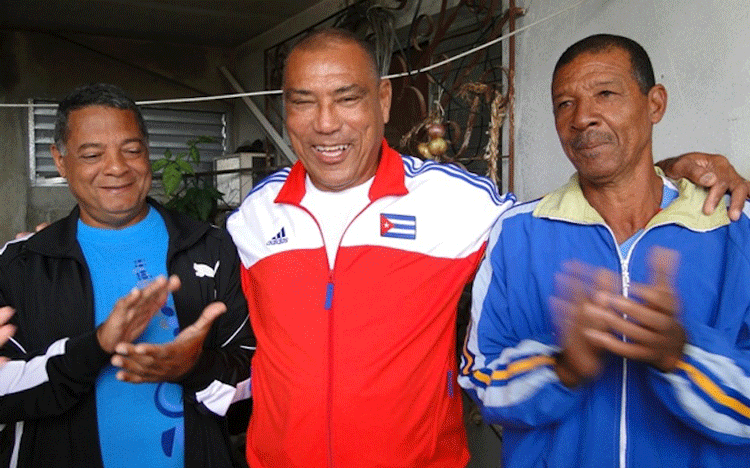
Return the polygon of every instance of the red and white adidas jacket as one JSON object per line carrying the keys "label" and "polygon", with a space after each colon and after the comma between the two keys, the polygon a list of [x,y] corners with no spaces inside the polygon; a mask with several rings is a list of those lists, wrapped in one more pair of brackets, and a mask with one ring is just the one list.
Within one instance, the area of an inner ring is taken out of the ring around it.
{"label": "red and white adidas jacket", "polygon": [[323,238],[315,218],[299,204],[305,195],[305,171],[300,162],[267,178],[253,190],[226,223],[241,256],[243,288],[248,299],[251,323],[258,342],[252,365],[253,412],[247,435],[247,459],[252,468],[329,467],[462,467],[468,460],[459,388],[456,383],[455,312],[462,289],[474,273],[483,254],[489,230],[499,214],[513,204],[513,196],[500,197],[491,181],[456,168],[398,154],[384,142],[379,166],[369,193],[370,203],[347,227],[336,255],[334,269],[329,269]]}

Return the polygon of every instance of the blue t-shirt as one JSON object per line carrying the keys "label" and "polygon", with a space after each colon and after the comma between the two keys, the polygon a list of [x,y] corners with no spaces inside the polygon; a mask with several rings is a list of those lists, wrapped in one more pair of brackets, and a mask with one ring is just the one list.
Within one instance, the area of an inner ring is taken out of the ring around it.
{"label": "blue t-shirt", "polygon": [[[182,393],[179,385],[171,383],[147,383],[135,384],[118,381],[115,376],[118,369],[108,364],[101,372],[96,383],[96,401],[100,444],[105,468],[124,467],[184,467],[184,427]],[[167,276],[166,260],[168,245],[168,234],[163,220],[155,209],[150,208],[146,218],[134,225],[118,230],[102,229],[89,226],[79,220],[77,237],[90,271],[94,294],[95,322],[97,326],[105,321],[118,299],[128,294],[133,287],[143,288],[159,275]],[[163,343],[171,341],[180,332],[171,293],[164,307],[156,314],[147,328],[135,342]]]}

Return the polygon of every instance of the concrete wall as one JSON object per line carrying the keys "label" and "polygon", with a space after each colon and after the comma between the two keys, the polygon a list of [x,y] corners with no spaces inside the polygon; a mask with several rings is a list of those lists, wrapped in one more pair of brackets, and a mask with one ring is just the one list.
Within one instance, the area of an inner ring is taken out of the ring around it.
{"label": "concrete wall", "polygon": [[[586,0],[579,6],[551,20],[521,33],[518,37],[517,73],[516,192],[521,200],[534,199],[566,182],[573,169],[561,149],[555,132],[551,109],[550,88],[551,74],[556,60],[567,47],[577,40],[592,34],[604,32],[624,35],[637,41],[647,50],[653,62],[657,81],[665,85],[669,94],[668,110],[662,122],[655,127],[654,153],[657,160],[691,150],[725,153],[744,177],[750,177],[750,58],[747,45],[750,41],[750,3],[743,0],[697,2],[693,0]],[[521,19],[519,26],[530,24],[576,3],[572,0],[527,0],[518,6],[528,5],[527,15]]]}
{"label": "concrete wall", "polygon": [[[217,67],[228,63],[228,51],[171,44],[86,37],[63,38],[46,34],[10,31],[1,31],[0,36],[0,103],[25,103],[29,98],[59,99],[75,87],[86,83],[102,81],[122,86],[136,100],[144,100],[198,96],[208,94],[223,94],[229,91]],[[41,221],[53,221],[67,214],[74,203],[66,187],[30,187],[28,172],[28,147],[27,110],[2,107],[0,112],[0,198],[3,202],[0,211],[0,246],[17,232],[31,228]],[[202,104],[190,104],[183,107],[195,109],[229,110],[228,104],[221,102]]]}

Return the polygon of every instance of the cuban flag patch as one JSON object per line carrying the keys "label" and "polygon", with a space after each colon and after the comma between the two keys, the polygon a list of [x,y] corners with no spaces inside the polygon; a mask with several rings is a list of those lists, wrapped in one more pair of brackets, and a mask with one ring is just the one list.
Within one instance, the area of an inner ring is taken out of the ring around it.
{"label": "cuban flag patch", "polygon": [[407,215],[380,213],[380,233],[381,237],[387,237],[405,239],[410,239],[412,240],[416,238],[416,216]]}

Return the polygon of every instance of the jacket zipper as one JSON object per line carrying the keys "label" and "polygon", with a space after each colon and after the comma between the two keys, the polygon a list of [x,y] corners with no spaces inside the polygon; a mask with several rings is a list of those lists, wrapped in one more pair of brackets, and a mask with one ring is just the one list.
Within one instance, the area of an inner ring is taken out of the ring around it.
{"label": "jacket zipper", "polygon": [[[627,468],[627,446],[628,442],[627,431],[627,389],[628,367],[628,359],[622,357],[622,365],[621,406],[619,426],[619,468]],[[609,232],[612,237],[620,264],[622,295],[629,298],[629,290],[631,281],[629,272],[629,268],[632,254],[640,240],[645,236],[647,232],[654,228],[665,224],[664,222],[656,225],[644,228],[641,234],[633,243],[628,251],[627,256],[623,258],[615,236],[612,230],[605,224],[603,225]],[[627,337],[623,335],[621,339],[627,343]],[[627,314],[623,314],[623,318],[628,319]]]}
{"label": "jacket zipper", "polygon": [[[622,358],[623,362],[621,407],[620,422],[619,468],[627,468],[626,458],[627,450],[627,418],[626,420],[627,398],[626,392],[627,388],[628,362],[627,358]],[[640,240],[652,229],[670,224],[670,222],[660,222],[660,223],[645,227],[640,235],[631,246],[625,259],[623,259],[614,234],[606,224],[604,225],[609,231],[615,243],[615,248],[621,264],[622,292],[624,297],[629,297],[630,282],[629,267],[632,254]],[[623,336],[623,341],[627,341],[627,337]],[[627,319],[627,315],[622,316]]]}
{"label": "jacket zipper", "polygon": [[371,200],[364,208],[357,213],[347,225],[342,233],[337,246],[332,268],[328,263],[328,257],[324,233],[316,217],[308,209],[301,205],[296,205],[307,213],[317,225],[323,245],[324,251],[324,259],[329,272],[328,280],[326,287],[324,302],[324,309],[328,314],[329,318],[328,325],[328,365],[327,400],[326,404],[327,410],[327,426],[328,464],[329,468],[334,468],[333,451],[333,422],[332,418],[333,404],[333,389],[334,383],[333,372],[334,354],[333,350],[334,330],[334,316],[332,307],[335,289],[335,285],[334,274],[338,256],[344,236],[350,227],[359,216],[373,204]]}
{"label": "jacket zipper", "polygon": [[[324,306],[329,318],[328,335],[328,359],[329,365],[328,374],[327,405],[328,459],[328,467],[333,468],[334,464],[333,459],[333,439],[332,435],[333,427],[332,415],[333,407],[333,368],[334,354],[333,350],[334,328],[334,315],[332,309],[332,305],[334,290],[334,286],[333,269],[329,269],[329,277],[326,289],[325,305]],[[325,258],[327,264],[327,252]],[[323,241],[325,250],[325,239]]]}
{"label": "jacket zipper", "polygon": [[[630,278],[629,271],[629,266],[632,254],[640,240],[651,230],[658,227],[672,224],[672,222],[666,221],[644,227],[643,231],[631,246],[625,259],[623,259],[616,237],[610,227],[605,223],[595,223],[596,225],[603,226],[609,233],[614,243],[615,252],[620,263],[622,292],[624,297],[629,297]],[[627,401],[627,388],[628,360],[622,357],[623,364],[621,394],[621,405],[619,429],[619,468],[627,468],[627,421],[626,417]],[[550,218],[570,222],[571,220],[564,218]],[[623,336],[623,341],[627,341],[627,337]],[[626,320],[628,315],[623,315]]]}
{"label": "jacket zipper", "polygon": [[[628,441],[627,432],[627,388],[628,366],[628,359],[622,358],[621,406],[619,424],[619,443],[618,441],[619,468],[626,468],[627,464],[627,445]],[[607,229],[611,236],[620,266],[622,294],[624,297],[628,297],[630,284],[629,265],[631,255],[639,241],[646,233],[645,229],[631,246],[625,259],[623,257],[615,235],[609,226],[605,224],[600,224]],[[627,342],[627,338],[623,335],[621,339]],[[623,318],[627,319],[627,315],[623,315]]]}
{"label": "jacket zipper", "polygon": [[[620,468],[626,468],[627,438],[627,420],[626,416],[627,410],[627,389],[628,367],[628,359],[622,357],[622,366],[621,407],[619,431],[620,431],[620,441],[619,456]],[[629,267],[630,254],[635,246],[635,242],[631,247],[626,260],[622,259],[618,248],[618,255],[621,261],[622,287],[622,292],[623,296],[628,297],[630,284]],[[627,338],[623,335],[622,340],[627,342]],[[627,320],[627,314],[623,316]]]}

